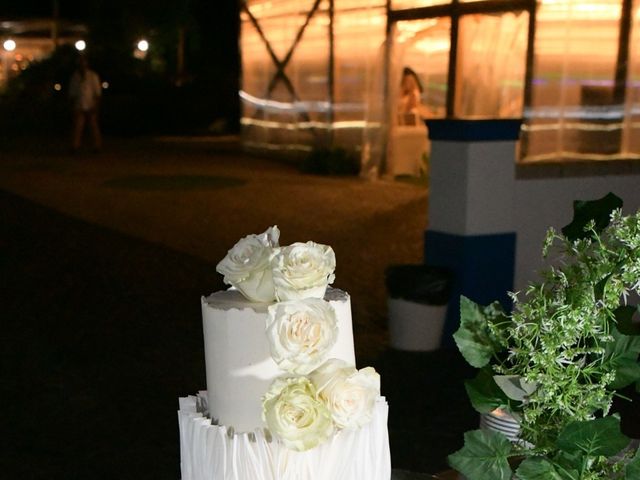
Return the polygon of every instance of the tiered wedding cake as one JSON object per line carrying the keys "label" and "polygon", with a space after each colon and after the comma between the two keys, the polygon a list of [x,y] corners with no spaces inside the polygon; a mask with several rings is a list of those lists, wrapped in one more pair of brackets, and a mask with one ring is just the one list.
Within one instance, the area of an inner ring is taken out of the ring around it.
{"label": "tiered wedding cake", "polygon": [[356,369],[355,364],[349,294],[327,286],[334,280],[335,256],[331,247],[310,242],[279,247],[277,226],[260,235],[249,235],[238,242],[216,268],[232,288],[202,299],[202,307],[207,383],[207,392],[180,399],[179,414],[182,480],[389,480],[391,473],[387,426],[388,405],[380,393],[380,378],[373,368]]}

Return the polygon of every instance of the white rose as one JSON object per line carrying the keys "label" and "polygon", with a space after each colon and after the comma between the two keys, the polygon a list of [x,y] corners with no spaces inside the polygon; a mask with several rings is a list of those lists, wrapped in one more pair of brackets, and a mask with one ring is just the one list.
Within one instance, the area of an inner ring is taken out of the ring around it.
{"label": "white rose", "polygon": [[276,379],[263,398],[263,418],[272,434],[280,438],[286,447],[298,451],[304,451],[313,448],[327,440],[333,433],[333,425],[330,413],[322,402],[316,398],[316,390],[312,383],[305,377],[285,377]]}
{"label": "white rose", "polygon": [[343,360],[331,359],[309,375],[317,390],[318,396],[327,406],[332,415],[333,420],[339,428],[350,429],[358,428],[368,423],[371,419],[376,400],[380,394],[380,376],[371,366],[358,370]]}
{"label": "white rose", "polygon": [[307,374],[323,362],[330,350],[337,341],[338,331],[336,314],[329,302],[315,298],[290,301],[277,303],[269,307],[266,323],[266,330],[271,350],[272,357],[281,369],[296,374]]}
{"label": "white rose", "polygon": [[307,298],[323,298],[328,285],[332,283],[335,277],[333,273],[336,265],[335,255],[331,247],[309,241],[305,243],[295,243],[279,250],[272,260],[273,274],[276,296],[279,301],[292,300]]}
{"label": "white rose", "polygon": [[225,257],[216,267],[217,272],[224,275],[224,283],[233,286],[243,294],[249,300],[255,302],[272,302],[275,298],[275,294],[270,261],[277,250],[280,231],[277,226],[273,226],[260,235],[249,235],[238,241]]}

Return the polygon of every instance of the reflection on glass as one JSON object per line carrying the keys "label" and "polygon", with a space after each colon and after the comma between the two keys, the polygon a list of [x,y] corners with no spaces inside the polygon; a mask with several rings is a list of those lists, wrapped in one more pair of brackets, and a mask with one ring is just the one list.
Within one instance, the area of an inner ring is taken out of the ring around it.
{"label": "reflection on glass", "polygon": [[633,14],[632,35],[629,42],[629,68],[627,80],[626,100],[625,109],[625,118],[622,143],[622,153],[627,157],[640,158],[640,2],[635,2]]}
{"label": "reflection on glass", "polygon": [[[335,46],[334,71],[333,141],[335,145],[352,149],[363,142],[363,128],[371,128],[379,134],[379,118],[367,109],[380,110],[383,97],[381,90],[384,77],[382,73],[384,45],[386,26],[386,12],[384,8],[376,7],[356,10],[337,11],[334,22]],[[342,2],[335,2],[338,7],[342,6]]]}
{"label": "reflection on glass", "polygon": [[452,3],[451,0],[391,0],[391,7],[393,10],[397,10],[413,8],[426,7],[437,5],[448,4]]}
{"label": "reflection on glass", "polygon": [[389,95],[389,129],[385,171],[392,175],[408,175],[417,176],[426,173],[428,168],[427,161],[429,148],[426,127],[423,120],[429,118],[445,117],[446,111],[447,82],[450,45],[450,18],[434,18],[430,19],[396,22],[393,32],[393,49],[391,53],[388,73]]}
{"label": "reflection on glass", "polygon": [[542,0],[538,10],[535,45],[534,75],[532,87],[532,105],[530,111],[525,112],[526,122],[524,134],[525,160],[531,161],[562,157],[583,158],[615,158],[620,153],[622,106],[615,104],[613,96],[621,9],[621,0]]}
{"label": "reflection on glass", "polygon": [[[369,84],[376,73],[382,78],[380,54],[384,40],[386,25],[385,0],[334,0],[334,65],[330,67],[330,33],[329,0],[322,0],[314,13],[309,16],[315,0],[247,0],[247,8],[258,23],[265,39],[261,36],[246,12],[241,12],[242,86],[241,92],[243,145],[256,149],[303,154],[318,145],[345,145],[355,150],[361,143],[367,115],[365,105],[370,92]],[[280,63],[290,56],[284,67],[284,76],[278,76],[277,66],[269,53],[266,42]],[[308,18],[308,23],[300,36],[300,32]],[[382,99],[377,93],[374,98]]]}
{"label": "reflection on glass", "polygon": [[[434,18],[430,19],[397,22],[394,31],[394,47],[391,57],[389,77],[391,85],[399,85],[401,81],[401,74],[404,67],[409,67],[416,72],[422,86],[421,99],[422,107],[421,112],[422,117],[427,118],[445,117],[446,111],[447,81],[450,44],[450,18]],[[397,111],[397,98],[394,104]]]}
{"label": "reflection on glass", "polygon": [[526,60],[526,47],[528,27],[528,12],[512,12],[499,14],[482,14],[466,15],[460,18],[457,63],[457,75],[455,115],[462,118],[501,118],[520,117],[522,113]]}

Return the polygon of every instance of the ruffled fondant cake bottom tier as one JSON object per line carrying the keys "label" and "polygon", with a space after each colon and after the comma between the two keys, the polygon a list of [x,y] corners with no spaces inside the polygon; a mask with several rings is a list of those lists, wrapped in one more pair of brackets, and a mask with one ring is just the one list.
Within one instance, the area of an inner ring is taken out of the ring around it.
{"label": "ruffled fondant cake bottom tier", "polygon": [[383,396],[376,401],[372,422],[356,431],[340,431],[329,440],[317,447],[304,452],[297,452],[288,449],[265,429],[246,433],[234,433],[230,427],[212,424],[206,413],[206,392],[199,392],[198,396],[190,396],[179,399],[180,408],[178,412],[180,435],[181,467],[182,480],[390,480],[391,468],[387,426],[388,406]]}

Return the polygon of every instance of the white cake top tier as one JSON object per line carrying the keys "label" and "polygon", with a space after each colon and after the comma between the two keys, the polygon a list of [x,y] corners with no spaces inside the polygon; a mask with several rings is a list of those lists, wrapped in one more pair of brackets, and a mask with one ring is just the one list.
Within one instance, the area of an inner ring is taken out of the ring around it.
{"label": "white cake top tier", "polygon": [[[266,427],[262,418],[262,398],[274,379],[288,373],[280,369],[272,357],[269,342],[265,331],[269,304],[250,302],[237,290],[218,291],[202,299],[202,309],[209,412],[212,418],[219,424],[234,428],[235,432],[244,432]],[[355,364],[350,298],[347,293],[337,289],[328,288],[324,299],[330,303],[336,314],[338,329],[338,337],[327,357],[343,360],[351,365]]]}

